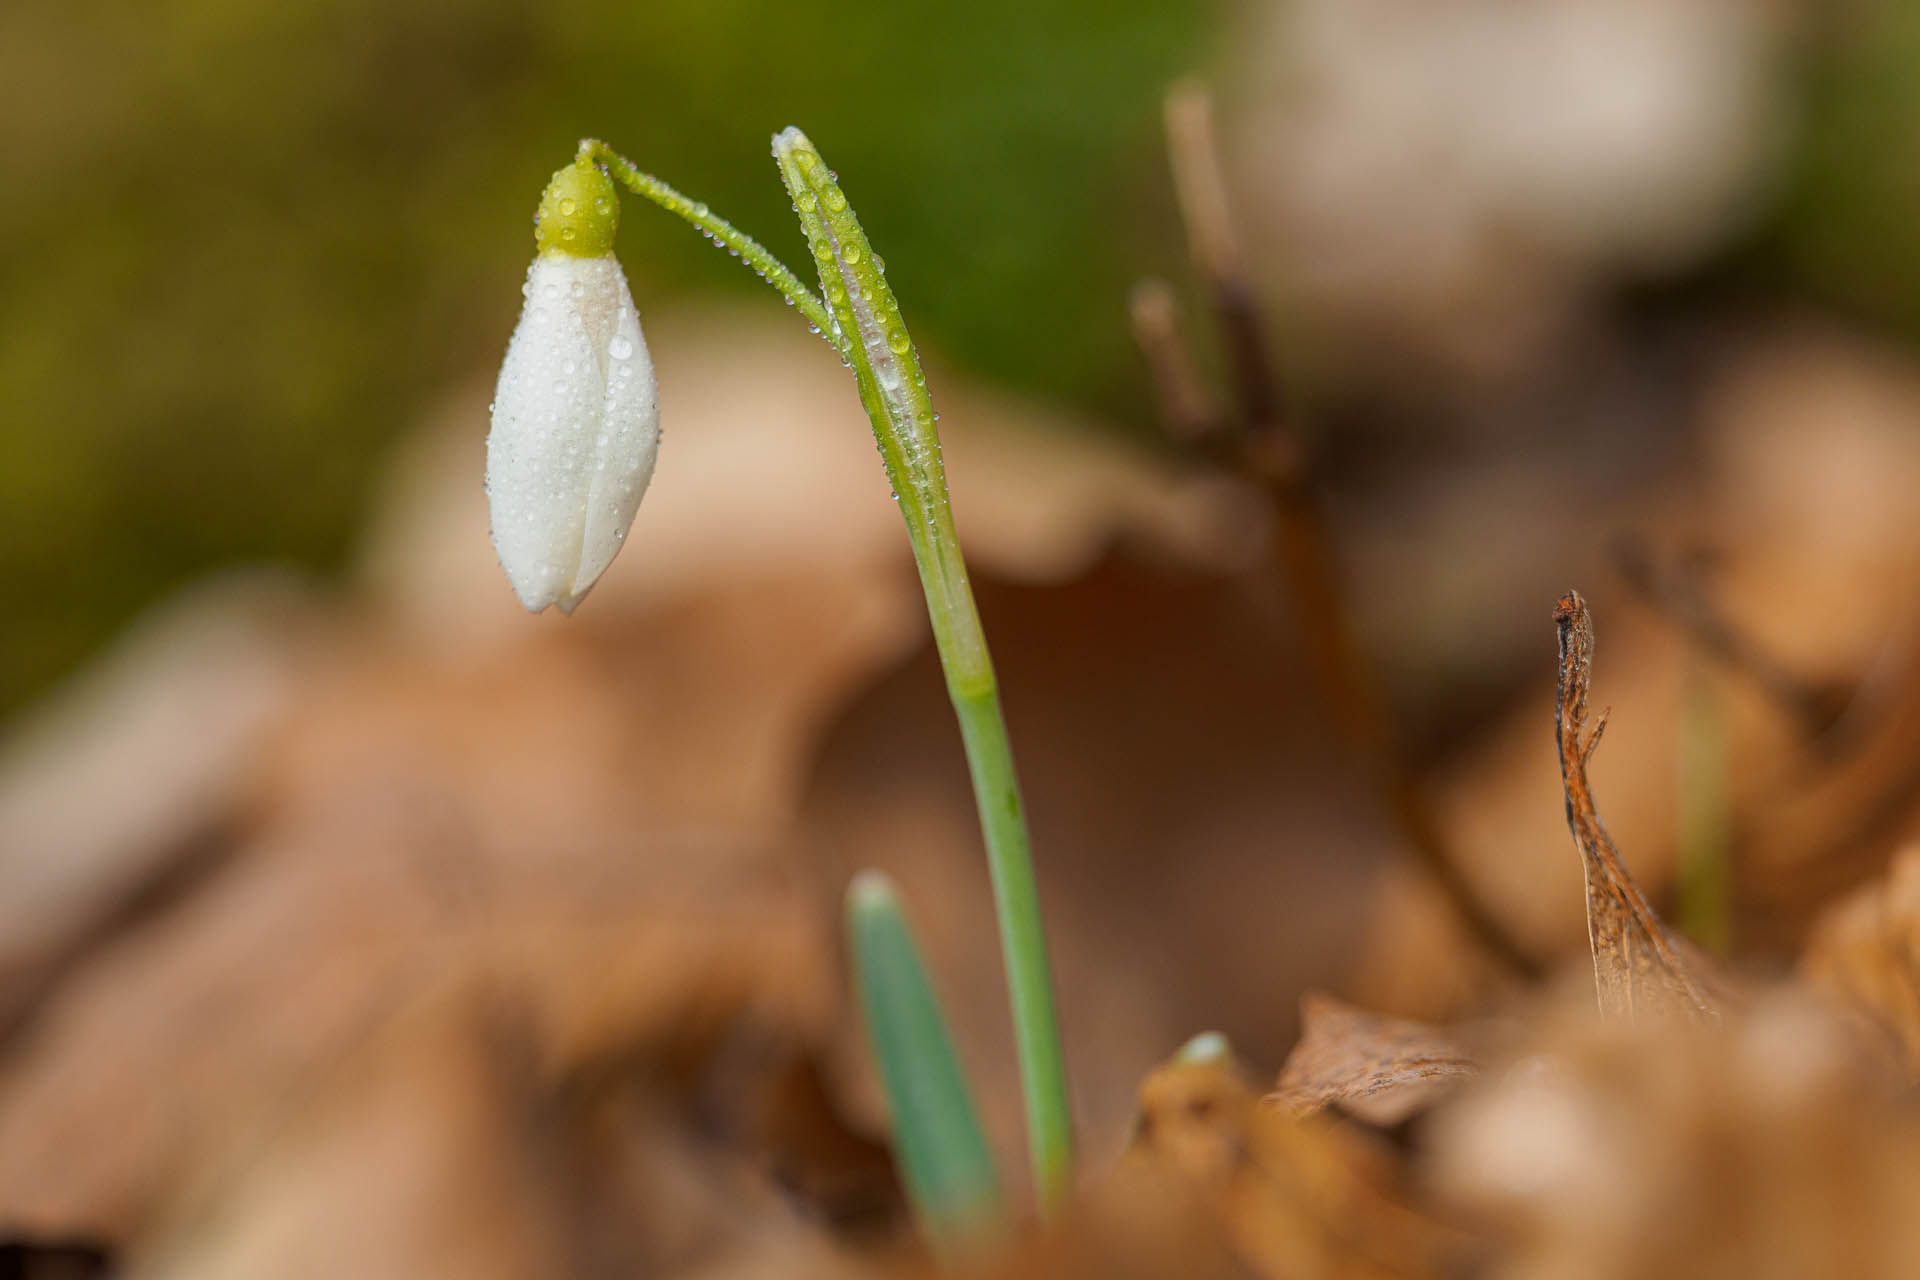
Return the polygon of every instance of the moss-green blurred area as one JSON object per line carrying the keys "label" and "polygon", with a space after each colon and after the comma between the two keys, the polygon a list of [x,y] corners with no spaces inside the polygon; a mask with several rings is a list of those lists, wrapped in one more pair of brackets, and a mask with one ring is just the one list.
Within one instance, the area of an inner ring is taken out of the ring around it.
{"label": "moss-green blurred area", "polygon": [[1907,339],[1920,342],[1920,4],[1887,1],[1835,7],[1838,17],[1822,26],[1809,52],[1806,117],[1791,183],[1779,218],[1782,254],[1791,273],[1826,298],[1898,328]]}
{"label": "moss-green blurred area", "polygon": [[[181,580],[225,561],[271,559],[327,570],[345,558],[383,447],[450,383],[488,373],[516,314],[536,195],[582,134],[597,134],[796,258],[800,243],[766,149],[777,126],[803,124],[836,166],[884,253],[917,333],[950,360],[1010,384],[1104,409],[1137,413],[1141,386],[1119,317],[1125,285],[1143,267],[1164,266],[1175,242],[1156,133],[1160,89],[1204,54],[1216,14],[1208,6],[1147,0],[975,0],[967,5],[807,4],[733,0],[460,3],[456,0],[9,0],[0,7],[0,488],[0,713],[18,707]],[[752,278],[669,218],[630,206],[620,249],[643,305],[687,289],[754,291]]]}

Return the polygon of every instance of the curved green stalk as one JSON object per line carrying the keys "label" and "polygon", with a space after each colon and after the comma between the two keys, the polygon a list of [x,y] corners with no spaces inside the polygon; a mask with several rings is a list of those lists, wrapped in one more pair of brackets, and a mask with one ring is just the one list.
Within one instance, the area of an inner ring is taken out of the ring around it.
{"label": "curved green stalk", "polygon": [[948,1253],[983,1234],[999,1216],[999,1189],[992,1159],[943,1015],[892,882],[879,872],[865,871],[854,877],[847,894],[846,916],[849,950],[869,1040],[879,1065],[891,1112],[893,1141],[909,1196],[935,1248]]}
{"label": "curved green stalk", "polygon": [[709,210],[704,203],[692,200],[664,182],[642,171],[599,139],[583,139],[578,155],[604,165],[611,176],[633,193],[690,222],[717,243],[729,249],[798,309],[822,336],[838,347],[832,328],[832,320],[818,298],[791,271],[758,242]]}
{"label": "curved green stalk", "polygon": [[1025,1099],[1032,1166],[1042,1208],[1054,1209],[1070,1189],[1072,1156],[1069,1108],[1048,958],[1025,821],[992,665],[955,532],[934,414],[921,365],[879,261],[834,177],[804,134],[791,127],[775,137],[774,152],[820,271],[839,346],[855,371],[858,390],[901,510],[923,584],[938,650],[964,741],[994,888]]}

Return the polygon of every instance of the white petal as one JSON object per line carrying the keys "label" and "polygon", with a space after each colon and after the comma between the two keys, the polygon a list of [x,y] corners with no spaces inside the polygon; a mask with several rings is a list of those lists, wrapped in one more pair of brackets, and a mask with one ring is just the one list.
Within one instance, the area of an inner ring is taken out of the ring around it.
{"label": "white petal", "polygon": [[625,278],[612,255],[588,259],[555,254],[538,257],[528,273],[525,308],[503,364],[489,440],[488,481],[496,549],[524,605],[536,612],[551,604],[569,613],[619,551],[652,473],[658,442],[658,412],[652,368]]}
{"label": "white petal", "polygon": [[599,434],[595,442],[595,462],[586,506],[581,558],[572,587],[573,600],[558,602],[567,612],[609,565],[623,543],[652,475],[658,450],[659,420],[655,378],[636,309],[622,278],[618,290],[619,307],[605,351],[606,386]]}
{"label": "white petal", "polygon": [[488,445],[487,482],[495,549],[521,602],[532,612],[578,597],[572,588],[580,561],[586,506],[605,398],[601,358],[589,336],[588,314],[573,286],[601,285],[606,270],[582,272],[581,266],[610,260],[588,260],[542,254],[528,271],[523,311],[509,345],[496,390]]}

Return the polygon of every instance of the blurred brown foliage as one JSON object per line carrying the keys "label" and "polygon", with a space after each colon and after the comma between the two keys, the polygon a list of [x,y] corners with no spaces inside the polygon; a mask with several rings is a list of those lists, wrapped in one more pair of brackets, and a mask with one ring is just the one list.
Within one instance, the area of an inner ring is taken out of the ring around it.
{"label": "blurred brown foliage", "polygon": [[[1793,8],[1594,6],[1562,0],[1509,29],[1466,0],[1370,45],[1346,25],[1378,4],[1289,10],[1320,95],[1243,103],[1239,167],[1251,271],[1298,267],[1274,343],[1312,416],[1270,415],[1298,453],[1154,450],[934,369],[958,511],[1023,773],[1080,1115],[1082,1194],[1056,1224],[1013,1223],[958,1270],[987,1276],[1536,1277],[1903,1275],[1914,1269],[1920,1072],[1920,601],[1919,361],[1857,322],[1715,293],[1626,306],[1607,291],[1727,241],[1763,172],[1771,66],[1795,25]],[[626,553],[572,620],[522,615],[488,554],[479,460],[484,387],[457,389],[396,460],[357,575],[339,590],[260,571],[213,580],[162,608],[0,746],[0,1217],[5,1265],[49,1270],[104,1255],[125,1275],[925,1275],[885,1146],[885,1112],[848,1005],[834,920],[850,873],[885,868],[911,906],[1004,1170],[1019,1169],[1019,1099],[973,804],[903,539],[842,369],[806,336],[737,312],[661,308],[648,316],[669,435]],[[1514,79],[1398,94],[1432,24],[1510,70]],[[1711,971],[1668,923],[1704,892],[1731,924]],[[1546,977],[1517,980],[1461,922],[1466,892]],[[1657,105],[1697,71],[1713,92],[1623,119],[1574,109],[1637,83]],[[1635,151],[1630,124],[1667,121],[1725,164],[1693,175],[1678,150]],[[1717,1016],[1691,1026],[1615,996],[1651,975]],[[1410,112],[1436,155],[1461,144],[1458,184],[1395,161]],[[1284,561],[1297,526],[1314,521],[1327,597],[1316,606]],[[1561,71],[1571,87],[1530,133],[1506,118],[1514,95]],[[1407,838],[1416,807],[1460,882],[1444,893]],[[1705,740],[1723,793],[1701,808],[1679,766]],[[1590,621],[1556,681],[1554,600]],[[1166,1056],[1203,1027],[1225,1032],[1235,1054]],[[1327,320],[1330,346],[1297,356],[1300,315]],[[1536,149],[1570,137],[1590,143],[1586,169]],[[1354,688],[1377,718],[1352,733]],[[1608,709],[1597,756],[1588,707]]]}
{"label": "blurred brown foliage", "polygon": [[[142,1274],[356,1271],[849,1273],[884,1265],[904,1224],[876,1094],[845,1006],[831,921],[850,869],[886,866],[913,902],[1006,1167],[1017,1168],[1017,1098],[971,805],[901,540],[838,370],[801,338],[689,313],[658,339],[675,433],[631,549],[577,618],[563,625],[505,608],[476,487],[475,399],[460,397],[401,467],[361,587],[336,599],[283,579],[238,578],[181,601],[16,740],[0,789],[8,884],[0,1106],[0,1197],[9,1229],[39,1240],[108,1240]],[[1598,1228],[1556,1198],[1583,1141],[1610,1143],[1588,1173],[1603,1203],[1647,1172],[1591,1108],[1617,1108],[1659,1083],[1658,1164],[1729,1160],[1695,1131],[1790,1154],[1829,1133],[1877,1196],[1910,1175],[1880,1114],[1904,1115],[1891,1089],[1837,1088],[1831,1072],[1892,1070],[1872,1034],[1792,1033],[1836,1046],[1771,1086],[1744,1046],[1787,1034],[1748,1020],[1697,1044],[1669,1028],[1596,1031],[1528,1012],[1464,941],[1325,739],[1260,554],[1264,514],[1252,488],[1019,419],[1032,410],[952,386],[949,457],[1028,782],[1093,1189],[1085,1209],[992,1267],[1192,1274],[1423,1275],[1445,1265],[1564,1249],[1615,1276],[1581,1234]],[[1903,367],[1858,342],[1802,327],[1763,334],[1728,360],[1704,406],[1702,441],[1745,404],[1725,462],[1646,509],[1651,530],[1718,522],[1719,579],[1768,586],[1767,641],[1805,671],[1869,659],[1897,613],[1881,587],[1910,544],[1879,502],[1920,473],[1912,440],[1880,424],[1914,402]],[[1582,895],[1550,748],[1551,628],[1540,613],[1540,690],[1427,780],[1474,875],[1534,946],[1579,967]],[[1601,622],[1594,695],[1614,705],[1595,783],[1626,858],[1659,898],[1673,862],[1670,727],[1689,641],[1615,591]],[[1883,745],[1832,758],[1809,752],[1795,723],[1734,673],[1723,678],[1741,822],[1823,804],[1831,834],[1887,779]],[[1917,1043],[1898,887],[1835,908],[1807,964],[1826,986]],[[1319,1000],[1271,1102],[1226,1064],[1206,1081],[1178,1063],[1134,1093],[1145,1066],[1199,1026],[1223,1026],[1251,1061],[1277,1062],[1292,1038],[1295,994],[1317,984],[1427,1018],[1509,1007],[1498,1032],[1423,1028]],[[1507,1183],[1456,1153],[1499,1141],[1506,1106],[1546,1108],[1559,1126]],[[1763,967],[1785,944],[1769,887],[1794,864],[1747,863],[1741,844],[1743,955]],[[1604,1210],[1627,1237],[1676,1204],[1712,1239],[1714,1206],[1638,1195]],[[1726,1213],[1801,1194],[1746,1157]],[[1869,742],[1904,733],[1912,687],[1899,683]],[[1521,1043],[1571,1100],[1508,1068]],[[1849,853],[1855,882],[1878,866],[1884,836]],[[1808,1250],[1839,1229],[1808,1208]],[[1136,1110],[1146,1128],[1107,1178]],[[1719,1088],[1726,1072],[1753,1074],[1755,1094]],[[1824,474],[1851,502],[1809,499]]]}

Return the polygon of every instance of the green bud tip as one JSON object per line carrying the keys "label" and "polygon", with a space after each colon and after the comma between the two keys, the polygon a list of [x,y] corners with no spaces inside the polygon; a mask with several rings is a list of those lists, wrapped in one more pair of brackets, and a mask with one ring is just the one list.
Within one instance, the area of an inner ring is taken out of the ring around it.
{"label": "green bud tip", "polygon": [[535,219],[535,238],[539,253],[591,258],[611,253],[619,218],[619,206],[614,182],[600,166],[583,156],[556,172],[543,193]]}
{"label": "green bud tip", "polygon": [[849,910],[855,914],[865,914],[878,911],[896,909],[896,896],[890,879],[882,873],[874,870],[864,870],[854,876],[849,885],[847,900]]}
{"label": "green bud tip", "polygon": [[804,175],[810,173],[820,164],[819,154],[805,133],[795,126],[788,126],[774,135],[773,150],[776,157],[783,160],[791,158]]}

